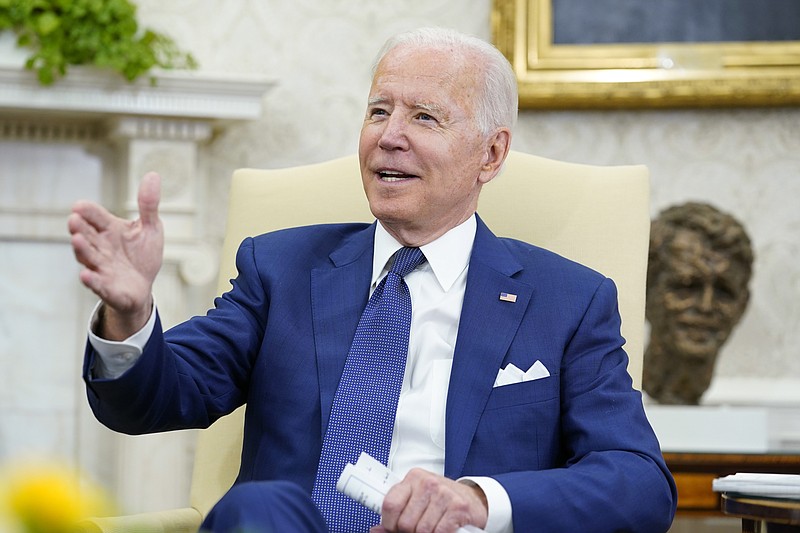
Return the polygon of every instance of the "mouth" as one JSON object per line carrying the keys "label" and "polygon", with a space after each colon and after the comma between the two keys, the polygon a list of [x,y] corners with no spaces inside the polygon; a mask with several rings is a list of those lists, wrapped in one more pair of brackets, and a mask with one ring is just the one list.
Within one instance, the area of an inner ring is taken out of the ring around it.
{"label": "mouth", "polygon": [[405,173],[400,171],[385,169],[377,171],[377,175],[379,179],[383,182],[391,183],[398,182],[406,181],[406,180],[418,178],[418,176],[410,174]]}
{"label": "mouth", "polygon": [[720,321],[708,316],[691,316],[687,317],[679,317],[677,322],[688,329],[700,330],[705,331],[710,330],[714,330],[719,327]]}

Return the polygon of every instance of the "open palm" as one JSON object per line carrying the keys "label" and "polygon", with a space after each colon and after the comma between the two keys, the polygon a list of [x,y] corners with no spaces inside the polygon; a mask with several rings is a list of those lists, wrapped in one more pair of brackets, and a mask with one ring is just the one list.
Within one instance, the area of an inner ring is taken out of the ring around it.
{"label": "open palm", "polygon": [[139,219],[132,221],[123,219],[115,216],[101,206],[92,202],[80,201],[73,206],[73,211],[68,220],[68,227],[72,236],[71,241],[76,258],[85,268],[80,273],[81,282],[98,295],[111,310],[131,323],[139,322],[150,313],[152,286],[161,265],[163,256],[163,226],[158,216],[158,206],[160,198],[160,177],[154,173],[149,173],[143,177],[138,193]]}

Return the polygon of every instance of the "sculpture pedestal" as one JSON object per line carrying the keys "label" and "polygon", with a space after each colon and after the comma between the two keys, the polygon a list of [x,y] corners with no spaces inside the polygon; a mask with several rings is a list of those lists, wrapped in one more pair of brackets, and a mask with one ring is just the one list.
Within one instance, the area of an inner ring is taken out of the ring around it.
{"label": "sculpture pedestal", "polygon": [[769,449],[769,428],[770,408],[763,407],[713,406],[682,406],[646,404],[645,410],[664,452],[746,453],[766,453]]}

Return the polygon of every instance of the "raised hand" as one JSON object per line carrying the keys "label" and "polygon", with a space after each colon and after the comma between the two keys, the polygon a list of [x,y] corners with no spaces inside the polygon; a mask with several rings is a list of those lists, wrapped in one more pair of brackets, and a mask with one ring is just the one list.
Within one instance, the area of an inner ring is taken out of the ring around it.
{"label": "raised hand", "polygon": [[469,525],[485,527],[488,513],[485,496],[480,488],[462,483],[431,473],[419,468],[411,469],[402,482],[393,486],[387,494],[383,502],[381,524],[372,528],[371,533],[431,531],[438,533],[455,533],[460,527]]}
{"label": "raised hand", "polygon": [[138,193],[139,219],[131,221],[116,217],[100,205],[86,201],[76,202],[68,219],[68,229],[72,236],[71,242],[76,259],[85,267],[79,274],[81,282],[101,298],[105,304],[100,334],[109,340],[123,340],[143,327],[151,313],[153,283],[162,263],[164,238],[163,226],[158,216],[158,208],[160,197],[160,175],[148,172],[142,179]]}

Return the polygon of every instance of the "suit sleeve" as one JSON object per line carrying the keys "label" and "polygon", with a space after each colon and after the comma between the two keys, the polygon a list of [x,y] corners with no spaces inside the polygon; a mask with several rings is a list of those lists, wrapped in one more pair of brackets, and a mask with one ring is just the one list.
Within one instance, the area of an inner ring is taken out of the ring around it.
{"label": "suit sleeve", "polygon": [[233,289],[215,300],[215,306],[206,316],[196,317],[164,333],[158,316],[153,332],[136,364],[117,379],[93,379],[91,373],[97,354],[87,342],[83,373],[90,405],[97,419],[113,430],[130,434],[140,434],[179,429],[208,427],[214,420],[232,411],[245,402],[250,370],[260,347],[267,317],[268,297],[255,265],[252,239],[245,240],[237,253],[236,265],[240,275],[233,281]]}
{"label": "suit sleeve", "polygon": [[657,440],[645,416],[640,393],[634,389],[627,368],[628,357],[621,347],[620,322],[614,283],[607,279],[599,286],[565,351],[561,371],[561,440],[564,457],[563,467],[537,471],[513,472],[494,476],[506,489],[511,500],[515,531],[643,532],[654,533],[668,531],[673,518],[677,500],[675,484],[663,460]]}

